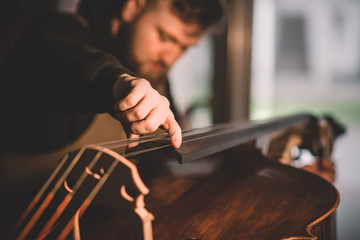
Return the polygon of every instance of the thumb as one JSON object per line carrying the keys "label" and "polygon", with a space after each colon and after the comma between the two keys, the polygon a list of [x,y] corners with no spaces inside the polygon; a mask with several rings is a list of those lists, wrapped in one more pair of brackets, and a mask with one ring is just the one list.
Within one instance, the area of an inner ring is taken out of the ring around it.
{"label": "thumb", "polygon": [[139,142],[136,141],[132,142],[131,140],[134,140],[139,139],[140,135],[132,133],[130,133],[128,134],[127,132],[128,140],[130,140],[130,142],[128,145],[128,148],[133,148],[139,145]]}

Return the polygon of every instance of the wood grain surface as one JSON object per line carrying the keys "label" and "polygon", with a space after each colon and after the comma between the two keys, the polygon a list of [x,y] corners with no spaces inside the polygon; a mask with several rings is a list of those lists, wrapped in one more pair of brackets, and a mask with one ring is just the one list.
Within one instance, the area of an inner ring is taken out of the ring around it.
{"label": "wood grain surface", "polygon": [[320,239],[335,239],[334,225],[334,212],[339,202],[339,194],[333,186],[319,177],[301,170],[273,162],[265,158],[257,151],[233,151],[221,154],[187,164],[179,165],[175,161],[169,160],[164,162],[148,161],[141,162],[139,167],[142,171],[145,184],[150,188],[150,194],[145,200],[147,209],[154,214],[155,219],[153,223],[154,239],[318,239],[313,234]]}

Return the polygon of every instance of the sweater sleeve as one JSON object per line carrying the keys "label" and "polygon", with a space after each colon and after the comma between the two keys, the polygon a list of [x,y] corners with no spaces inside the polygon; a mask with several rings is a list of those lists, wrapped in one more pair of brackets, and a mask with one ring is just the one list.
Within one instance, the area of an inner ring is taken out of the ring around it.
{"label": "sweater sleeve", "polygon": [[53,113],[91,113],[108,112],[112,110],[113,106],[113,84],[120,74],[128,72],[113,55],[95,48],[89,44],[79,41],[67,38],[50,29],[42,28],[36,28],[28,31],[17,41],[5,65],[5,74],[4,83],[7,109],[18,111],[44,112]]}

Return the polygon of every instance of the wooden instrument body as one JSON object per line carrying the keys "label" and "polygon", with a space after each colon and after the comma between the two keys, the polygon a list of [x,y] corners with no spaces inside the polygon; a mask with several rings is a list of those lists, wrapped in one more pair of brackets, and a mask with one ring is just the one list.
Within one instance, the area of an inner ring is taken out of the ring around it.
{"label": "wooden instrument body", "polygon": [[200,160],[171,173],[164,173],[157,175],[162,177],[150,177],[145,182],[150,190],[149,198],[146,202],[148,210],[155,215],[154,226],[154,239],[295,239],[335,239],[335,210],[339,203],[339,194],[331,184],[317,176],[301,170],[274,162],[261,155],[259,151],[253,150],[238,151],[233,149],[222,156]]}
{"label": "wooden instrument body", "polygon": [[[121,160],[116,168],[120,167],[123,171],[115,171],[96,196],[92,204],[80,220],[81,239],[250,239],[336,239],[335,222],[335,212],[339,202],[339,194],[332,184],[313,174],[279,163],[277,159],[268,159],[253,143],[245,142],[239,145],[235,140],[232,146],[227,145],[225,149],[182,165],[178,165],[179,152],[175,152],[165,145],[165,149],[144,152],[140,150],[141,154],[117,155],[114,159]],[[316,145],[303,142],[310,147],[313,152],[317,152]],[[146,218],[137,212],[139,206],[146,212]],[[127,195],[121,189],[125,181]],[[72,213],[64,219],[70,219],[76,210],[76,206]],[[184,145],[182,156],[186,156],[187,150]],[[57,234],[55,230],[50,236],[54,238]],[[123,174],[130,171],[134,174]],[[277,137],[285,135],[277,133]],[[98,203],[102,207],[96,207]]]}
{"label": "wooden instrument body", "polygon": [[[295,168],[274,162],[264,157],[257,150],[239,151],[233,149],[225,154],[221,154],[179,166],[175,160],[157,161],[147,160],[139,163],[144,183],[149,187],[150,193],[145,199],[146,207],[155,217],[153,224],[154,239],[316,239],[336,240],[335,221],[335,211],[339,201],[339,196],[336,190],[330,183],[315,175]],[[96,234],[92,233],[88,239],[96,239],[115,231],[109,224],[117,222],[120,217],[113,215],[102,224],[97,225]]]}

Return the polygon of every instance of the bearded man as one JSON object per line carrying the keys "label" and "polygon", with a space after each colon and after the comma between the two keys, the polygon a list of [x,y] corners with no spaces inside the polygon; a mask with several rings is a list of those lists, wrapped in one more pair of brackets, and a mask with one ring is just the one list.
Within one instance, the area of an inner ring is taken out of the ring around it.
{"label": "bearded man", "polygon": [[[129,138],[152,132],[161,127],[169,133],[172,145],[177,149],[181,143],[181,130],[175,118],[176,112],[172,103],[167,76],[169,69],[187,48],[198,43],[201,38],[223,16],[223,6],[219,0],[82,0],[76,14],[53,13],[39,14],[34,10],[24,17],[23,12],[10,12],[8,21],[10,32],[2,49],[0,63],[2,119],[0,124],[1,138],[0,164],[1,178],[0,192],[6,193],[1,205],[5,207],[2,212],[10,212],[15,219],[23,210],[39,186],[46,178],[59,157],[73,148],[67,148],[68,144],[78,139],[78,145],[89,143],[119,139],[119,132],[123,128]],[[96,134],[92,135],[89,128],[93,123],[94,114],[100,114],[106,121],[101,122]],[[8,219],[9,226],[3,225],[4,230],[10,226],[13,219]],[[45,153],[44,160],[40,160],[39,153]],[[59,153],[53,154],[54,149],[62,149]],[[15,210],[8,207],[17,205]],[[120,120],[120,124],[112,119]],[[26,192],[31,195],[20,194]],[[53,164],[48,164],[51,159]]]}

